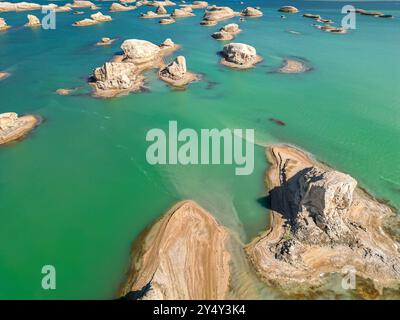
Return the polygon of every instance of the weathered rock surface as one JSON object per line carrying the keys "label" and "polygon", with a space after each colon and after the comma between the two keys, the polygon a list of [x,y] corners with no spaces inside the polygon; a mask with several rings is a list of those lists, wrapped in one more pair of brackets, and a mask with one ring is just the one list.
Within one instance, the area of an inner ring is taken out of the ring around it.
{"label": "weathered rock surface", "polygon": [[186,10],[182,9],[174,9],[171,15],[171,17],[175,18],[179,18],[195,16],[195,14]]}
{"label": "weathered rock surface", "polygon": [[153,18],[168,17],[170,16],[164,6],[161,5],[157,7],[155,12],[151,11],[149,11],[146,13],[141,15],[142,18]]}
{"label": "weathered rock surface", "polygon": [[239,13],[232,10],[232,9],[228,7],[224,7],[210,6],[205,12],[202,23],[203,25],[214,24],[214,26],[217,22],[232,18],[239,15]]}
{"label": "weathered rock surface", "polygon": [[184,56],[178,56],[175,60],[160,70],[158,74],[160,79],[175,87],[184,87],[191,82],[195,81],[199,78],[197,75],[187,71],[186,60]]}
{"label": "weathered rock surface", "polygon": [[128,11],[134,10],[138,7],[134,6],[131,6],[123,5],[119,3],[112,3],[109,10],[111,12]]}
{"label": "weathered rock surface", "polygon": [[98,9],[98,8],[93,2],[84,0],[74,0],[72,4],[65,4],[68,6],[72,8],[85,8]]}
{"label": "weathered rock surface", "polygon": [[218,40],[227,41],[234,39],[235,35],[242,31],[241,30],[237,24],[232,23],[223,27],[218,31],[212,34],[212,37]]}
{"label": "weathered rock surface", "polygon": [[111,16],[105,15],[104,16],[101,12],[97,12],[97,13],[91,15],[90,18],[86,18],[82,20],[78,21],[73,24],[73,26],[81,27],[85,26],[89,26],[94,25],[100,23],[112,21],[112,20]]}
{"label": "weathered rock surface", "polygon": [[187,7],[194,9],[198,9],[207,8],[208,6],[208,2],[204,1],[194,1],[190,4],[181,4],[180,6],[184,8],[188,8]]}
{"label": "weathered rock surface", "polygon": [[176,20],[171,18],[165,18],[167,19],[162,19],[158,22],[161,24],[171,24],[176,22]]}
{"label": "weathered rock surface", "polygon": [[20,11],[25,11],[36,10],[41,9],[42,6],[40,4],[24,2],[11,3],[9,2],[0,2],[0,12]]}
{"label": "weathered rock surface", "polygon": [[61,6],[54,9],[56,13],[57,12],[65,12],[72,11],[72,8],[70,6],[66,5],[62,6]]}
{"label": "weathered rock surface", "polygon": [[39,124],[40,120],[38,117],[31,115],[18,116],[15,112],[9,112],[5,113],[0,113],[0,145],[8,143],[19,139],[25,136],[29,132],[33,129]]}
{"label": "weathered rock surface", "polygon": [[89,17],[92,17],[90,18],[98,22],[105,22],[112,21],[112,20],[111,16],[105,15],[104,15],[100,12],[96,12],[98,13],[93,14]]}
{"label": "weathered rock surface", "polygon": [[400,282],[400,260],[399,243],[395,242],[383,229],[383,221],[394,213],[389,207],[377,201],[359,187],[355,179],[348,175],[334,170],[316,161],[303,152],[290,146],[276,145],[269,148],[267,152],[268,159],[271,165],[266,178],[269,194],[267,201],[271,216],[271,225],[268,231],[251,242],[246,248],[246,252],[255,269],[261,278],[268,283],[290,290],[306,286],[314,286],[322,283],[325,275],[332,273],[342,273],[345,266],[354,268],[358,277],[372,280],[376,288],[398,286]]}
{"label": "weathered rock surface", "polygon": [[136,64],[141,64],[153,61],[159,56],[160,52],[160,47],[146,40],[131,39],[129,40],[125,40],[121,46],[121,47],[124,52],[125,58],[132,62]]}
{"label": "weathered rock surface", "polygon": [[141,241],[134,246],[139,249],[132,252],[132,261],[128,277],[121,290],[120,295],[140,299],[161,299],[170,300],[193,299],[224,299],[229,289],[230,265],[230,254],[226,247],[229,235],[226,229],[222,226],[206,211],[193,201],[183,201],[173,207],[145,233],[140,236]]}
{"label": "weathered rock surface", "polygon": [[223,47],[221,63],[222,64],[229,67],[236,68],[245,69],[250,68],[262,60],[262,59],[257,53],[255,48],[249,45],[241,43],[229,43]]}
{"label": "weathered rock surface", "polygon": [[286,13],[298,13],[299,11],[296,7],[292,6],[285,6],[281,7],[278,11]]}
{"label": "weathered rock surface", "polygon": [[41,26],[41,22],[40,21],[36,16],[29,14],[27,15],[28,23],[25,24],[26,27],[37,27]]}
{"label": "weathered rock surface", "polygon": [[86,18],[85,19],[77,21],[78,22],[73,23],[73,26],[80,27],[89,26],[94,25],[100,23],[97,21],[92,19]]}
{"label": "weathered rock surface", "polygon": [[4,31],[10,28],[10,27],[6,22],[4,18],[0,18],[0,31]]}
{"label": "weathered rock surface", "polygon": [[252,7],[248,7],[240,12],[242,16],[251,17],[261,17],[263,14],[261,10],[256,9]]}

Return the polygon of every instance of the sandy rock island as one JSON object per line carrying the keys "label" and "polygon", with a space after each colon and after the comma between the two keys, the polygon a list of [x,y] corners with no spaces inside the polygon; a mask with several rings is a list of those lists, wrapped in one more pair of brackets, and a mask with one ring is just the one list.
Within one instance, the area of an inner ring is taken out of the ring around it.
{"label": "sandy rock island", "polygon": [[8,143],[19,139],[25,136],[39,124],[40,120],[37,116],[31,115],[18,116],[17,113],[12,112],[0,113],[0,145]]}
{"label": "sandy rock island", "polygon": [[271,225],[268,231],[251,242],[246,248],[248,256],[259,276],[266,282],[289,290],[297,285],[319,285],[324,279],[323,275],[331,273],[341,273],[345,266],[353,266],[359,277],[372,280],[377,289],[399,285],[400,281],[400,260],[399,245],[384,231],[383,224],[384,220],[393,215],[391,208],[378,202],[357,185],[357,181],[349,175],[334,170],[316,161],[305,153],[293,147],[282,145],[268,147],[267,156],[271,165],[267,173],[266,180],[269,192],[268,203],[271,211]]}

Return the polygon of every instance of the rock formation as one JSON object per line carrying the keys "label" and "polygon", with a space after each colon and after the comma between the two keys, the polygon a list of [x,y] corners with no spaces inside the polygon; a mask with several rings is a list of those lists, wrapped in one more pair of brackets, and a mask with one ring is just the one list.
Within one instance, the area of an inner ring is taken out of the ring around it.
{"label": "rock formation", "polygon": [[247,7],[247,8],[241,11],[241,15],[247,17],[259,17],[263,15],[262,11],[254,8],[252,7]]}
{"label": "rock formation", "polygon": [[399,245],[384,231],[383,224],[386,218],[394,214],[388,206],[378,202],[357,185],[357,181],[349,175],[334,170],[316,161],[303,152],[290,146],[277,145],[269,147],[267,154],[270,165],[266,178],[269,193],[267,201],[271,216],[271,224],[268,231],[251,242],[246,248],[246,252],[257,273],[266,282],[281,287],[287,292],[298,288],[319,285],[327,278],[323,276],[333,273],[342,273],[344,266],[354,268],[358,277],[372,280],[377,289],[399,285],[400,281],[400,260]]}
{"label": "rock formation", "polygon": [[101,41],[97,42],[96,45],[100,46],[104,46],[112,44],[115,40],[116,39],[112,39],[107,37],[105,37],[101,38]]}
{"label": "rock formation", "polygon": [[223,27],[218,31],[212,34],[212,37],[218,40],[227,41],[234,39],[235,35],[242,31],[241,30],[237,24],[232,23]]}
{"label": "rock formation", "polygon": [[161,24],[171,24],[176,22],[176,20],[171,18],[165,18],[167,19],[162,19],[158,22]]}
{"label": "rock formation", "polygon": [[215,25],[217,22],[232,18],[239,15],[239,13],[233,11],[231,8],[227,7],[222,7],[212,6],[206,10],[201,24],[204,25]]}
{"label": "rock formation", "polygon": [[41,9],[42,6],[40,4],[24,2],[11,3],[9,2],[0,2],[0,12],[20,11],[28,11]]}
{"label": "rock formation", "polygon": [[298,13],[299,11],[296,7],[292,6],[285,6],[281,7],[278,11],[286,13]]}
{"label": "rock formation", "polygon": [[13,112],[9,112],[5,113],[0,113],[0,145],[8,143],[19,139],[23,137],[38,125],[40,121],[36,116],[30,115],[19,116]]}
{"label": "rock formation", "polygon": [[140,241],[135,247],[139,249],[132,252],[131,265],[127,279],[122,288],[120,295],[135,299],[157,299],[164,300],[199,299],[224,299],[229,289],[230,265],[230,255],[226,247],[229,236],[228,231],[222,226],[206,211],[193,201],[183,201],[173,207],[146,232],[139,237]]}
{"label": "rock formation", "polygon": [[149,11],[145,14],[141,14],[141,17],[144,18],[153,18],[168,17],[170,16],[167,11],[164,7],[164,6],[161,5],[157,7],[155,12],[151,11]]}
{"label": "rock formation", "polygon": [[229,67],[243,69],[253,68],[255,64],[259,63],[262,59],[257,53],[255,48],[249,45],[241,43],[230,43],[223,47],[222,55],[223,57],[220,62],[222,64]]}
{"label": "rock formation", "polygon": [[56,13],[57,12],[65,12],[72,11],[72,8],[70,6],[66,5],[62,6],[61,6],[54,9]]}
{"label": "rock formation", "polygon": [[307,14],[303,14],[303,17],[314,19],[320,19],[321,17],[321,16],[316,14],[312,14],[306,13]]}
{"label": "rock formation", "polygon": [[68,6],[72,8],[90,8],[94,10],[94,9],[98,9],[98,8],[93,2],[84,0],[74,0],[72,4],[65,4]]}
{"label": "rock formation", "polygon": [[198,80],[198,76],[197,75],[187,71],[186,60],[184,56],[178,56],[175,60],[160,70],[158,74],[159,78],[174,87],[178,87],[183,88],[191,82]]}
{"label": "rock formation", "polygon": [[194,9],[198,9],[207,8],[208,6],[208,2],[204,1],[194,1],[190,4],[181,4],[180,6],[183,8],[189,8],[187,7]]}
{"label": "rock formation", "polygon": [[8,26],[4,18],[0,18],[0,31],[4,31],[10,28],[9,24]]}
{"label": "rock formation", "polygon": [[104,16],[101,12],[97,12],[97,13],[91,15],[89,20],[89,18],[88,18],[78,21],[73,24],[73,26],[81,27],[84,26],[89,26],[100,23],[105,22],[112,21],[112,20],[111,16],[105,15]]}
{"label": "rock formation", "polygon": [[93,89],[93,95],[97,97],[108,98],[117,96],[131,92],[140,91],[143,86],[144,78],[142,72],[148,69],[155,68],[160,68],[164,65],[162,59],[166,55],[171,53],[176,50],[179,46],[175,45],[171,39],[167,39],[159,46],[145,40],[131,39],[123,42],[121,46],[124,54],[115,56],[111,62],[105,63],[102,67],[95,69],[89,82]]}
{"label": "rock formation", "polygon": [[134,10],[138,7],[134,6],[131,6],[123,5],[119,3],[112,3],[109,10],[111,12],[128,11]]}
{"label": "rock formation", "polygon": [[37,27],[41,26],[41,22],[40,21],[36,16],[29,14],[27,15],[28,23],[25,24],[26,27]]}
{"label": "rock formation", "polygon": [[175,18],[179,18],[195,16],[195,14],[184,9],[174,9],[171,15],[171,17]]}

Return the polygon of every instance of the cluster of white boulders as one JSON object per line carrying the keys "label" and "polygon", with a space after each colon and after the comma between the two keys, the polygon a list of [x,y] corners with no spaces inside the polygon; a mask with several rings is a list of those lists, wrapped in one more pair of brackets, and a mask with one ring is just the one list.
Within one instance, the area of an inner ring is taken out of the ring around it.
{"label": "cluster of white boulders", "polygon": [[258,55],[255,48],[249,45],[241,43],[229,43],[224,46],[222,53],[223,58],[221,59],[220,63],[231,68],[246,69],[253,67],[263,59]]}
{"label": "cluster of white boulders", "polygon": [[213,33],[212,36],[215,40],[229,41],[233,39],[234,39],[235,35],[242,31],[241,30],[237,24],[233,23],[232,23],[223,27],[218,31]]}
{"label": "cluster of white boulders", "polygon": [[80,27],[93,25],[104,22],[112,21],[112,20],[111,16],[105,15],[104,16],[101,12],[97,12],[97,13],[91,15],[90,18],[86,18],[82,20],[76,22],[72,25],[75,26]]}
{"label": "cluster of white boulders", "polygon": [[166,39],[162,44],[158,46],[148,41],[135,39],[130,39],[124,41],[120,48],[123,50],[123,55],[115,56],[111,62],[107,62],[101,67],[95,69],[89,83],[93,88],[93,95],[99,97],[107,98],[141,90],[143,86],[144,80],[143,72],[149,69],[156,68],[160,69],[159,74],[159,78],[172,85],[183,86],[197,78],[195,75],[187,72],[185,58],[181,57],[177,58],[177,60],[166,66],[163,61],[163,57],[173,52],[179,47],[170,39]]}
{"label": "cluster of white boulders", "polygon": [[39,119],[35,116],[31,115],[18,116],[16,112],[9,112],[5,113],[0,113],[0,145],[8,143],[14,141],[23,137],[30,131],[39,123]]}

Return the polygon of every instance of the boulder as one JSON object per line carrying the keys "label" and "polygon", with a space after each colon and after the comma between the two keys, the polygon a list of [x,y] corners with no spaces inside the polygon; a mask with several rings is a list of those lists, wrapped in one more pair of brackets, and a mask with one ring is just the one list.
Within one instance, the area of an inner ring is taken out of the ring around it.
{"label": "boulder", "polygon": [[[223,7],[211,6],[213,7],[209,7],[209,9],[205,11],[205,13],[203,17],[203,21],[208,21],[218,22],[224,20],[229,19],[238,15],[239,13],[233,11],[231,8],[227,7]],[[206,22],[202,25],[207,25],[207,23]]]}
{"label": "boulder", "polygon": [[229,23],[231,24],[228,24],[221,28],[221,32],[222,30],[229,33],[236,34],[240,32],[241,31],[238,24],[233,23]]}
{"label": "boulder", "polygon": [[41,26],[41,23],[39,19],[36,16],[29,14],[27,15],[28,23],[25,24],[26,27],[36,27]]}
{"label": "boulder", "polygon": [[252,67],[257,63],[261,61],[261,57],[257,55],[256,49],[249,45],[241,43],[229,43],[223,47],[222,54],[224,58],[222,59],[221,63],[227,66],[241,68],[248,68]]}
{"label": "boulder", "polygon": [[210,214],[193,201],[184,201],[175,205],[158,221],[139,237],[134,247],[142,249],[132,251],[131,266],[128,276],[119,294],[129,299],[159,300],[225,299],[229,290],[230,268],[231,256],[227,248],[230,236],[228,231]]}
{"label": "boulder", "polygon": [[124,52],[124,55],[127,60],[136,64],[140,64],[150,62],[158,58],[160,53],[160,47],[148,41],[135,39],[131,39],[129,40],[125,40],[121,46],[121,48]]}
{"label": "boulder", "polygon": [[100,46],[104,46],[112,44],[115,40],[116,39],[112,39],[107,37],[105,37],[101,38],[101,41],[97,42],[96,45]]}
{"label": "boulder", "polygon": [[298,13],[299,11],[296,7],[292,6],[285,6],[281,7],[278,11],[286,13]]}
{"label": "boulder", "polygon": [[211,35],[214,39],[218,40],[227,41],[233,40],[235,36],[234,35],[233,33],[227,32],[222,29],[219,31],[215,32]]}
{"label": "boulder", "polygon": [[171,24],[176,22],[176,20],[171,18],[165,18],[167,19],[162,19],[158,22],[161,24]]}
{"label": "boulder", "polygon": [[263,15],[262,11],[252,7],[248,7],[241,11],[241,15],[243,16],[250,17],[259,17]]}
{"label": "boulder", "polygon": [[72,26],[81,27],[94,25],[99,23],[100,22],[92,19],[86,18],[85,19],[78,21],[72,24],[74,25]]}

